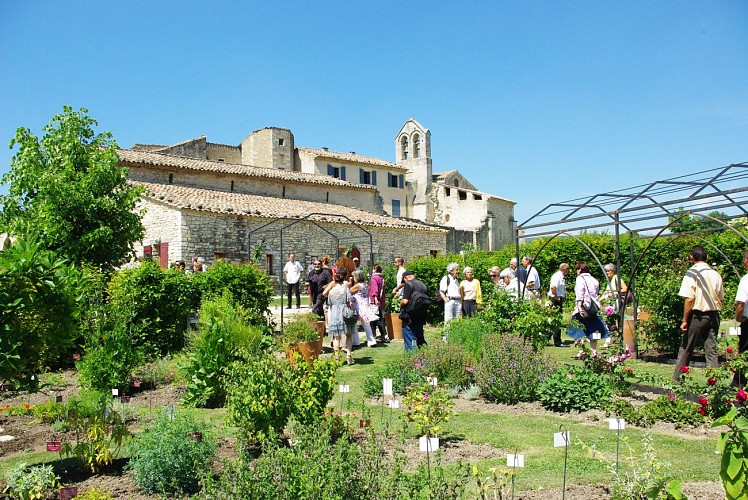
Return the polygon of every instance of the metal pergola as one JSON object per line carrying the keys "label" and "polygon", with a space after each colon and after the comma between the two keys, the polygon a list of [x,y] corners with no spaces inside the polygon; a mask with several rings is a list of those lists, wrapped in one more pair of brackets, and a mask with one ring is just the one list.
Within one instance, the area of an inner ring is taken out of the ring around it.
{"label": "metal pergola", "polygon": [[[738,228],[745,228],[748,215],[748,163],[739,163],[609,192],[548,205],[525,221],[515,227],[516,259],[520,259],[519,251],[520,239],[549,238],[532,259],[537,258],[549,242],[559,236],[572,237],[585,246],[602,271],[603,264],[593,250],[577,237],[588,230],[605,230],[613,228],[615,239],[616,268],[621,273],[621,228],[629,234],[630,275],[628,280],[629,288],[634,291],[634,284],[639,262],[649,249],[654,240],[663,236],[679,238],[686,234],[697,237],[701,232],[716,230],[712,228],[698,229],[684,233],[667,233],[669,229],[688,217],[693,217],[689,224],[699,225],[710,221],[719,225],[719,230],[733,230],[748,244],[748,239]],[[639,256],[634,255],[633,244],[634,238],[651,240]],[[623,321],[623,294],[619,291],[619,312]],[[718,249],[712,248],[726,259],[739,275],[738,268]],[[715,218],[709,214],[717,211],[725,213],[726,217]],[[634,322],[638,310],[634,307]]]}

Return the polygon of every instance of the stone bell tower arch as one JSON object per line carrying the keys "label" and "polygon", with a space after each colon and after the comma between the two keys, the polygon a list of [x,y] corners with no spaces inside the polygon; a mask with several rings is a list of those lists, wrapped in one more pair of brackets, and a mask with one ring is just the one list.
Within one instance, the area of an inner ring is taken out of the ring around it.
{"label": "stone bell tower arch", "polygon": [[395,144],[396,164],[407,169],[405,177],[410,186],[408,193],[406,216],[428,222],[433,222],[434,216],[434,208],[429,196],[432,180],[431,136],[430,131],[413,118],[407,120],[395,137]]}

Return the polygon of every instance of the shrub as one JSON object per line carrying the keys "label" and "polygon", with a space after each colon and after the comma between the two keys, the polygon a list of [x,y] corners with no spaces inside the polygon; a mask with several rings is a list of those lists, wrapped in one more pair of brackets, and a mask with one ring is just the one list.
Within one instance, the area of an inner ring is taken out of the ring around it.
{"label": "shrub", "polygon": [[472,317],[468,318],[455,319],[449,322],[447,338],[450,345],[458,344],[462,346],[474,356],[479,357],[482,355],[483,336],[491,332],[490,325],[485,321],[481,315]]}
{"label": "shrub", "polygon": [[144,325],[133,333],[132,342],[140,347],[148,359],[153,359],[181,349],[184,345],[184,336],[191,306],[196,302],[195,290],[188,276],[175,269],[169,270],[161,269],[157,263],[146,261],[140,267],[121,271],[114,275],[108,286],[109,301],[113,308],[120,316],[117,321],[127,325]]}
{"label": "shrub", "polygon": [[423,376],[432,376],[437,377],[439,385],[446,385],[462,387],[472,384],[475,359],[461,344],[436,342],[418,350],[411,356],[407,358]]}
{"label": "shrub", "polygon": [[554,372],[542,382],[538,390],[539,400],[546,409],[563,412],[578,411],[585,411],[591,408],[604,408],[609,406],[614,390],[601,376],[584,367],[562,367]]}
{"label": "shrub", "polygon": [[86,346],[86,352],[77,364],[80,383],[83,387],[107,392],[114,388],[123,388],[129,386],[132,371],[141,364],[144,358],[143,354],[134,338],[141,338],[140,332],[144,329],[144,325],[129,325],[123,321],[123,315],[105,306],[97,306],[92,309],[93,313],[84,328],[84,335]]}
{"label": "shrub", "polygon": [[8,381],[14,389],[37,389],[38,377],[34,376],[47,366],[59,366],[60,357],[70,352],[78,338],[78,320],[89,278],[87,274],[78,271],[63,259],[57,259],[52,252],[41,250],[35,242],[18,241],[14,246],[0,252],[0,380]]}
{"label": "shrub", "polygon": [[196,421],[189,413],[178,412],[172,421],[168,414],[161,414],[153,424],[136,437],[133,447],[133,455],[127,467],[132,470],[133,481],[146,493],[181,494],[198,492],[198,477],[209,468],[215,451],[216,445],[205,424]]}
{"label": "shrub", "polygon": [[264,335],[260,327],[250,325],[244,308],[234,303],[228,291],[223,296],[205,300],[201,309],[199,330],[197,335],[191,340],[185,362],[182,366],[187,376],[186,395],[182,398],[185,403],[200,407],[219,407],[225,403],[225,372],[231,362],[240,359],[240,354],[251,358],[264,344]]}
{"label": "shrub", "polygon": [[4,492],[10,494],[10,498],[14,498],[22,500],[27,500],[47,498],[59,487],[59,479],[55,474],[52,465],[44,465],[27,468],[27,464],[21,463],[10,471],[7,478],[7,486]]}
{"label": "shrub", "polygon": [[419,436],[438,436],[442,428],[442,424],[448,422],[453,413],[454,404],[446,390],[440,387],[434,387],[425,381],[408,388],[407,395],[402,399],[407,408],[406,420],[410,423],[415,424]]}
{"label": "shrub", "polygon": [[247,362],[233,362],[227,373],[227,398],[228,414],[231,422],[238,427],[246,440],[276,441],[291,416],[301,423],[308,424],[321,420],[326,406],[334,394],[335,373],[340,364],[331,360],[318,360],[310,365],[300,360],[295,366],[291,366],[286,359],[277,359],[270,354],[264,353]]}
{"label": "shrub", "polygon": [[[219,296],[228,291],[236,302],[244,308],[249,322],[256,325],[263,325],[267,322],[265,316],[269,306],[273,292],[273,288],[270,282],[270,276],[252,264],[232,264],[220,259],[205,272],[194,274],[192,278],[197,294],[197,300]],[[198,308],[197,301],[193,307]]]}
{"label": "shrub", "polygon": [[614,399],[608,412],[621,418],[634,425],[648,427],[659,421],[674,423],[676,427],[687,426],[698,426],[704,423],[704,417],[699,414],[698,405],[674,395],[661,395],[656,399],[640,406],[634,406],[626,400]]}
{"label": "shrub", "polygon": [[97,488],[91,488],[75,497],[79,500],[113,500],[113,496],[108,491]]}
{"label": "shrub", "polygon": [[375,368],[373,372],[365,378],[363,385],[364,394],[368,397],[372,397],[382,395],[383,389],[382,378],[391,378],[393,381],[393,393],[404,395],[407,387],[414,383],[420,382],[424,380],[423,375],[419,368],[416,368],[409,356],[404,356],[403,358],[386,362],[383,366]]}
{"label": "shrub", "polygon": [[519,336],[507,334],[493,334],[485,338],[482,361],[478,365],[475,372],[476,383],[480,386],[484,395],[488,400],[500,403],[513,404],[522,401],[530,401],[535,400],[538,386],[552,371],[550,360],[541,353],[535,351],[529,343]]}
{"label": "shrub", "polygon": [[521,336],[531,343],[534,349],[541,350],[548,342],[548,334],[556,328],[561,328],[563,321],[562,315],[557,308],[548,306],[537,300],[525,300],[519,301],[514,299],[508,294],[499,290],[495,290],[487,295],[487,302],[482,315],[493,331],[501,333],[513,333]]}

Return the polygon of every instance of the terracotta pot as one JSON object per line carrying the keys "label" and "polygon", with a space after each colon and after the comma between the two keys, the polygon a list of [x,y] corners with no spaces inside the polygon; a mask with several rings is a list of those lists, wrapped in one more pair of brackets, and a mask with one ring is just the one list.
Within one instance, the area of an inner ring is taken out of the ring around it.
{"label": "terracotta pot", "polygon": [[290,362],[294,363],[294,353],[298,352],[302,355],[307,363],[310,363],[317,359],[320,352],[318,346],[319,340],[314,342],[301,342],[292,344],[286,348],[286,354]]}
{"label": "terracotta pot", "polygon": [[326,324],[324,320],[321,320],[316,322],[310,323],[318,332],[318,339],[316,342],[316,348],[318,355],[322,352],[322,348],[326,331]]}
{"label": "terracotta pot", "polygon": [[637,359],[637,350],[635,330],[634,319],[624,319],[623,337],[624,343],[630,347],[633,359]]}
{"label": "terracotta pot", "polygon": [[398,313],[385,313],[385,321],[389,339],[397,339],[402,340],[402,322],[399,317]]}

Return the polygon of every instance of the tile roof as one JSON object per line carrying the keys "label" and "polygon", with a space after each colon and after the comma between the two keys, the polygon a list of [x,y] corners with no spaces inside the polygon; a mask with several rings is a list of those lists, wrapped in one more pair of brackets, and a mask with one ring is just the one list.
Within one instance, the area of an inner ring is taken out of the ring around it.
{"label": "tile roof", "polygon": [[286,199],[219,191],[185,186],[144,182],[129,180],[132,185],[143,186],[146,190],[146,198],[163,203],[178,209],[183,209],[269,218],[282,218],[301,219],[313,213],[330,214],[311,217],[316,221],[350,223],[343,216],[360,225],[372,227],[385,227],[438,232],[446,232],[446,229],[410,220],[383,215],[379,215],[353,208],[325,203]]}
{"label": "tile roof", "polygon": [[348,153],[336,152],[323,149],[306,148],[302,147],[295,148],[300,152],[312,154],[316,157],[342,161],[385,167],[391,170],[396,170],[405,172],[407,169],[390,162],[376,158],[364,156],[353,153]]}
{"label": "tile roof", "polygon": [[147,151],[139,151],[124,149],[117,150],[120,160],[120,164],[126,167],[143,165],[168,167],[225,174],[230,174],[248,177],[257,177],[267,179],[274,179],[292,182],[345,187],[352,189],[376,190],[375,186],[356,184],[334,178],[326,175],[312,174],[246,165],[192,158]]}

